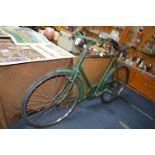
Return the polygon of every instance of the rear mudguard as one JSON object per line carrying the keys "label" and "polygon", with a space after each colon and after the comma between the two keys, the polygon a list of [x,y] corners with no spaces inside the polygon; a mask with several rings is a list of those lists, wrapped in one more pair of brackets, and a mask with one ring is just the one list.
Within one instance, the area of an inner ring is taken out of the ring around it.
{"label": "rear mudguard", "polygon": [[[77,78],[77,79],[79,83],[80,87],[80,89],[79,94],[80,92],[79,96],[80,94],[79,101],[80,102],[82,100],[84,91],[84,86],[83,82],[80,77],[79,75]],[[55,72],[60,73],[68,73],[69,75],[73,75],[74,73],[72,69],[60,68],[55,70],[57,71]]]}

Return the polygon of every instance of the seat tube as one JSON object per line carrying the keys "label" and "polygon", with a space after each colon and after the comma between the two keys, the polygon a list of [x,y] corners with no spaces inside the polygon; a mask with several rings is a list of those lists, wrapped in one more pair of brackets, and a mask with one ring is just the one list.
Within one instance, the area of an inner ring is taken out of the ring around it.
{"label": "seat tube", "polygon": [[81,65],[84,60],[85,56],[86,56],[87,52],[85,49],[84,51],[82,51],[78,59],[77,58],[76,66],[75,64],[74,69],[78,70],[78,72]]}

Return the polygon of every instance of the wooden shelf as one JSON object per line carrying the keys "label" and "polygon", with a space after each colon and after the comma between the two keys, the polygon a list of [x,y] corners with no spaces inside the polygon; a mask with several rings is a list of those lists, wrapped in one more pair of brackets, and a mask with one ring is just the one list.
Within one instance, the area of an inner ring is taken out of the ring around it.
{"label": "wooden shelf", "polygon": [[151,78],[155,79],[155,75],[152,74],[137,67],[133,65],[127,63],[123,61],[119,60],[120,63],[123,63],[129,67],[134,69],[138,71],[139,72],[140,72],[145,75]]}
{"label": "wooden shelf", "polygon": [[101,32],[105,32],[110,34],[112,31],[112,30],[116,29],[115,30],[119,31],[120,35],[123,30],[123,26],[122,28],[120,27],[114,26],[116,27],[112,26],[82,26],[81,29],[81,31],[85,33],[86,35],[90,37],[97,38],[99,33]]}
{"label": "wooden shelf", "polygon": [[[139,57],[142,57],[144,60],[144,64],[152,64],[153,66],[153,67],[150,73],[142,70],[142,69],[139,68],[132,65],[128,64],[124,62],[120,62],[120,63],[124,63],[127,65],[128,65],[130,72],[130,77],[129,81],[128,86],[134,90],[152,101],[155,102],[155,57],[145,54],[147,53],[142,52],[141,47],[144,43],[146,40],[150,39],[151,36],[155,34],[155,27],[151,26],[142,26],[144,30],[142,35],[140,43],[137,46],[137,51],[133,50],[132,48],[128,53],[127,59],[128,58],[132,58],[136,51],[137,53],[138,58]],[[119,30],[120,34],[120,38],[119,43],[124,44],[128,44],[129,46],[132,42],[134,35],[135,37],[136,30],[139,27],[128,26],[126,27],[120,27]],[[118,27],[108,26],[103,26],[99,27],[94,27],[94,29],[102,30],[104,32],[110,33],[112,30],[117,28]],[[83,27],[84,32],[90,36],[92,37],[96,37],[98,36],[88,31],[88,27]]]}
{"label": "wooden shelf", "polygon": [[[149,74],[155,75],[155,57],[148,55],[140,50],[137,51],[131,50],[128,52],[128,54],[127,58],[130,59],[128,58],[134,57],[132,56],[136,53],[134,52],[137,52],[137,56],[140,57],[142,57],[144,60],[144,64],[152,64],[153,66],[152,70],[151,68],[151,73]],[[144,72],[147,73],[149,72]]]}

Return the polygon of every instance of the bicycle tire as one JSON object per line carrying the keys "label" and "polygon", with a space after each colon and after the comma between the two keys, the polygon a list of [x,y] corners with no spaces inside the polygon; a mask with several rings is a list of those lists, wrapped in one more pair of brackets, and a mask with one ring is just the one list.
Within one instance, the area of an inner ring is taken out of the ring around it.
{"label": "bicycle tire", "polygon": [[[67,72],[58,72],[54,71],[47,74],[43,76],[36,81],[33,82],[28,88],[24,94],[21,105],[21,113],[22,117],[25,121],[27,123],[32,126],[39,128],[44,128],[55,124],[63,120],[64,119],[72,112],[76,105],[79,99],[80,84],[80,80],[76,79],[72,88],[72,89],[73,90],[68,93],[73,94],[76,88],[77,92],[74,97],[75,97],[73,101],[71,103],[71,100],[65,103],[65,99],[66,101],[68,96],[65,96],[61,97],[67,90],[68,87],[71,82],[70,80],[71,74]],[[65,81],[66,81],[65,85],[61,84]],[[59,92],[60,87],[61,89],[62,92]],[[57,117],[56,114],[60,114]],[[53,87],[56,86],[56,88]],[[53,96],[56,95],[58,96]]]}
{"label": "bicycle tire", "polygon": [[125,87],[128,82],[129,78],[129,70],[127,66],[123,65],[118,65],[118,66],[117,70],[116,68],[112,68],[112,69],[109,75],[105,89],[101,96],[101,100],[104,102],[108,103],[115,99],[117,97],[121,94]]}

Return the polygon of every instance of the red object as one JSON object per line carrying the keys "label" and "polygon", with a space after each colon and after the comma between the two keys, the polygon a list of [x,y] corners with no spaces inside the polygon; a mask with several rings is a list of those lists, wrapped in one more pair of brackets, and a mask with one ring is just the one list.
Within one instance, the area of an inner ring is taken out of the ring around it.
{"label": "red object", "polygon": [[137,38],[141,38],[142,34],[142,32],[138,31],[136,35]]}
{"label": "red object", "polygon": [[45,28],[43,35],[44,34],[46,36],[48,40],[52,41],[54,39],[55,35],[55,30],[53,29],[54,28],[49,27]]}
{"label": "red object", "polygon": [[135,37],[140,39],[143,33],[143,29],[141,27],[137,32],[135,36]]}

